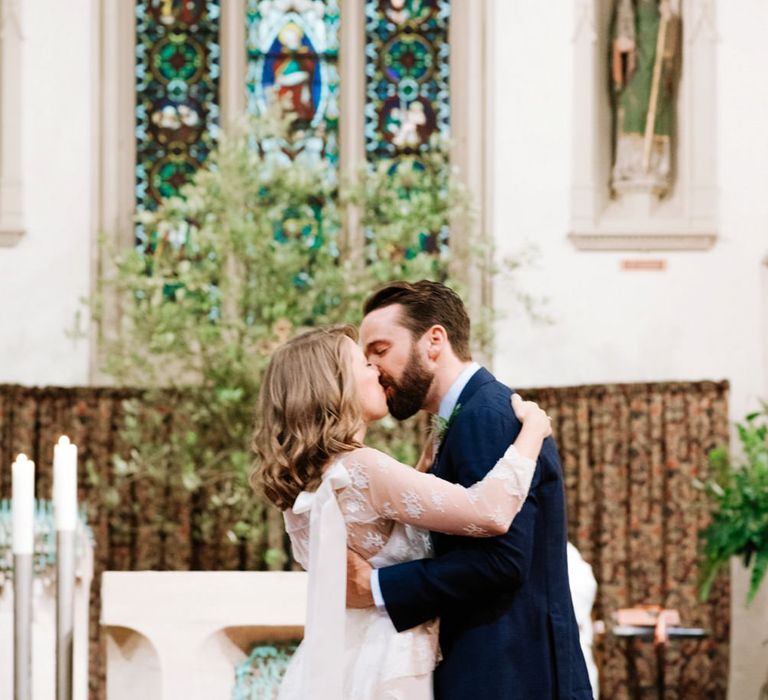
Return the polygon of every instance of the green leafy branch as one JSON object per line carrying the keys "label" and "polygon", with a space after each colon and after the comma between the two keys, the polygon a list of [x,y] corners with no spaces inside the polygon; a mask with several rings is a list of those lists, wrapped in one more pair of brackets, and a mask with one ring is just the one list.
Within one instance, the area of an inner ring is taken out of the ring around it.
{"label": "green leafy branch", "polygon": [[713,506],[712,521],[701,533],[703,544],[703,565],[700,592],[703,601],[708,597],[717,574],[735,556],[741,557],[745,566],[751,570],[747,603],[752,602],[768,570],[768,405],[763,404],[761,411],[747,415],[743,423],[737,423],[736,427],[743,454],[734,462],[726,448],[717,448],[709,453],[712,477],[705,482],[697,481],[696,485],[708,495]]}

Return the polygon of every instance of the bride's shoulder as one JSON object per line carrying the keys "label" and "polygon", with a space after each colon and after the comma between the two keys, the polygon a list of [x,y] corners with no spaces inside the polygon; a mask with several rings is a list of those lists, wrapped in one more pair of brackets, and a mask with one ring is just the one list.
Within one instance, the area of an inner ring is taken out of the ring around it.
{"label": "bride's shoulder", "polygon": [[389,455],[377,449],[371,447],[363,446],[345,453],[340,459],[347,467],[356,466],[361,466],[370,468],[386,469],[396,462]]}

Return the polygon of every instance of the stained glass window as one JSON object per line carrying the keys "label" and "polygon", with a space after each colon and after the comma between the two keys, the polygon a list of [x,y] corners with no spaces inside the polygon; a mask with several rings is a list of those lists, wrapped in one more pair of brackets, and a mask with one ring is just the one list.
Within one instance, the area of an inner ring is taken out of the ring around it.
{"label": "stained glass window", "polygon": [[396,158],[416,155],[428,149],[430,138],[436,134],[448,137],[450,112],[449,97],[449,55],[448,32],[451,0],[366,0],[366,74],[365,147],[369,161],[384,157]]}
{"label": "stained glass window", "polygon": [[[217,136],[219,117],[218,99],[220,46],[219,41],[219,0],[136,0],[136,201],[138,210],[154,210],[161,199],[175,194],[207,157]],[[154,244],[139,224],[136,231],[136,245],[148,251]]]}
{"label": "stained glass window", "polygon": [[335,165],[338,161],[339,81],[338,67],[340,10],[338,0],[248,0],[246,12],[247,46],[247,105],[249,114],[260,114],[272,99],[277,99],[296,115],[292,142],[275,144],[286,158],[325,158]]}

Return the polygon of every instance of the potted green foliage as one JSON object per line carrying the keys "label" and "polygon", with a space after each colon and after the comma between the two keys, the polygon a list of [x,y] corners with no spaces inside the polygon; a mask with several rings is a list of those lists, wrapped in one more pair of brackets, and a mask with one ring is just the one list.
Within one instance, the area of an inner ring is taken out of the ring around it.
{"label": "potted green foliage", "polygon": [[702,599],[707,598],[718,571],[729,564],[731,557],[740,557],[747,568],[751,568],[748,604],[753,600],[768,569],[768,404],[763,404],[762,410],[748,415],[743,422],[736,425],[741,448],[740,456],[733,459],[726,448],[717,448],[709,454],[713,477],[705,482],[697,482],[697,486],[705,490],[711,500],[713,510],[711,523],[701,532],[703,544],[703,556],[702,579],[700,591]]}

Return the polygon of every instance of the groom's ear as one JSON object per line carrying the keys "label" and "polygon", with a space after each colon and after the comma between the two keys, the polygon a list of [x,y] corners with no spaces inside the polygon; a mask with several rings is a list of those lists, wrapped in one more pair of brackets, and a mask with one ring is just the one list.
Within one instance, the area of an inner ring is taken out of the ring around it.
{"label": "groom's ear", "polygon": [[450,349],[450,343],[449,343],[446,329],[442,325],[436,324],[426,330],[424,336],[427,342],[427,355],[430,361],[436,361],[446,349]]}

